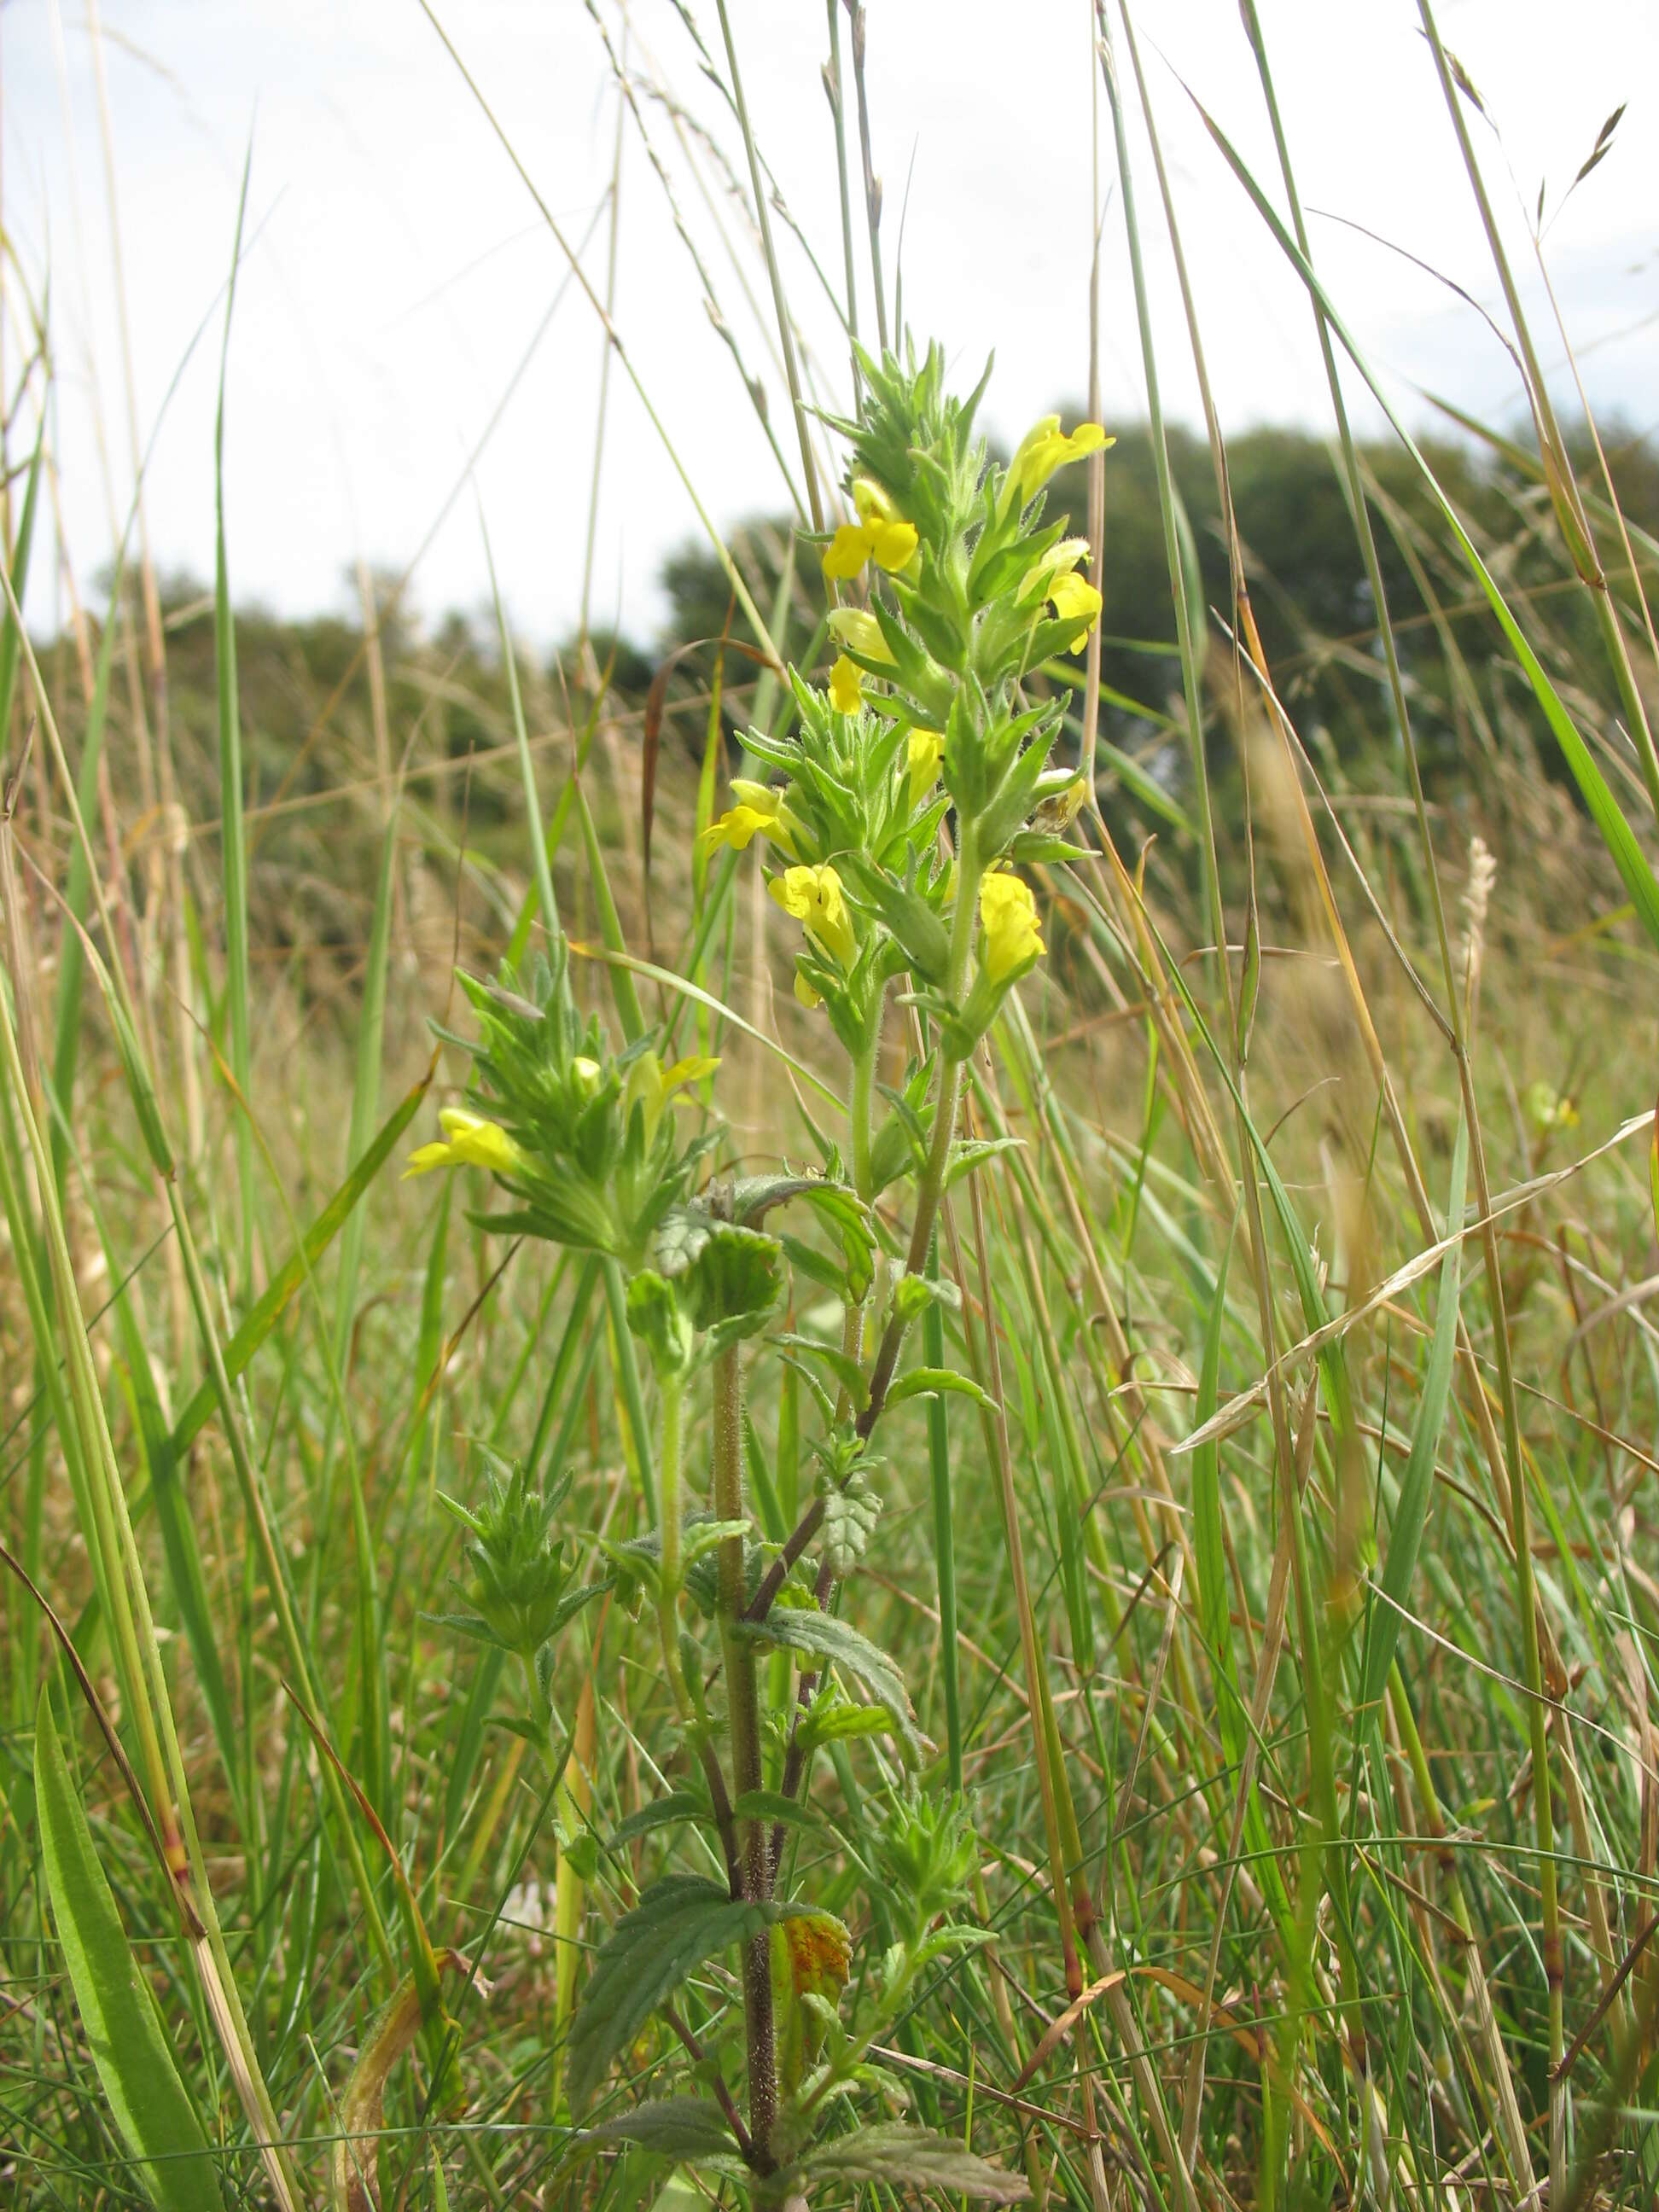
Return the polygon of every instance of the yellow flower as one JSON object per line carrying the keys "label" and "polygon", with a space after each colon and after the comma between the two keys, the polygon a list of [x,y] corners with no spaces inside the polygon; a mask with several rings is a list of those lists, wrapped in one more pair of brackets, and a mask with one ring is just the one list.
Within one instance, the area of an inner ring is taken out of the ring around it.
{"label": "yellow flower", "polygon": [[909,806],[913,811],[930,795],[939,775],[945,741],[941,732],[917,726],[909,732],[907,742]]}
{"label": "yellow flower", "polygon": [[1072,573],[1064,573],[1053,578],[1047,596],[1054,606],[1056,618],[1062,622],[1078,621],[1082,626],[1068,643],[1066,650],[1075,653],[1085,642],[1088,635],[1098,622],[1103,603],[1101,592],[1085,579]]}
{"label": "yellow flower", "polygon": [[643,1109],[647,1143],[653,1137],[664,1111],[683,1089],[713,1073],[720,1064],[718,1058],[701,1055],[684,1057],[665,1068],[654,1050],[646,1050],[630,1066],[623,1101],[625,1117],[630,1118],[636,1103]]}
{"label": "yellow flower", "polygon": [[420,1147],[410,1156],[404,1172],[405,1179],[440,1169],[465,1164],[482,1167],[503,1176],[525,1173],[529,1163],[519,1146],[502,1127],[462,1108],[442,1109],[440,1118],[446,1139]]}
{"label": "yellow flower", "polygon": [[750,779],[733,779],[731,788],[738,803],[710,824],[702,834],[698,843],[705,854],[722,845],[743,852],[757,835],[763,835],[793,857],[795,850],[792,825],[784,805],[784,793],[769,786]]}
{"label": "yellow flower", "polygon": [[844,968],[850,968],[857,953],[857,942],[838,874],[832,866],[826,864],[818,866],[793,866],[768,884],[771,896],[789,914],[802,923],[810,939],[821,950],[829,953]]}
{"label": "yellow flower", "polygon": [[1060,432],[1058,415],[1040,417],[1023,440],[1010,465],[998,502],[999,515],[1006,515],[1011,508],[1023,508],[1061,465],[1109,447],[1115,442],[1097,422],[1082,422],[1068,435]]}
{"label": "yellow flower", "polygon": [[900,516],[879,486],[862,477],[854,483],[854,496],[860,520],[857,523],[839,526],[823,560],[823,574],[830,580],[848,580],[858,575],[870,559],[886,572],[903,569],[915,555],[919,538],[914,526]]}
{"label": "yellow flower", "polygon": [[1032,827],[1042,834],[1058,834],[1067,829],[1080,811],[1088,794],[1088,785],[1085,776],[1078,775],[1060,791],[1042,801],[1033,817]]}
{"label": "yellow flower", "polygon": [[843,653],[838,656],[832,669],[830,687],[830,702],[836,712],[849,715],[858,713],[862,703],[862,674],[854,663]]}
{"label": "yellow flower", "polygon": [[1032,893],[1023,878],[1002,871],[986,875],[980,888],[980,913],[985,931],[981,957],[988,979],[994,987],[1023,969],[1045,951]]}
{"label": "yellow flower", "polygon": [[1100,592],[1074,571],[1089,557],[1091,548],[1086,538],[1073,538],[1062,540],[1028,573],[1022,592],[1037,600],[1053,602],[1057,620],[1081,622],[1082,628],[1066,649],[1078,651],[1098,620],[1102,605]]}
{"label": "yellow flower", "polygon": [[842,646],[872,661],[890,665],[895,661],[876,617],[862,610],[837,608],[831,611],[828,618],[830,632]]}

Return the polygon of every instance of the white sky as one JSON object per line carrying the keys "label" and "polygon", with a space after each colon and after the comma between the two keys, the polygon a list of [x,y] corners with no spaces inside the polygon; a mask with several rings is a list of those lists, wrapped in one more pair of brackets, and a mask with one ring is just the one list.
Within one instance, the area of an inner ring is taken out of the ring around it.
{"label": "white sky", "polygon": [[[400,570],[424,540],[549,309],[565,270],[559,247],[416,0],[103,0],[106,64],[141,441],[204,317],[210,322],[161,422],[146,484],[151,538],[161,563],[212,574],[212,434],[222,310],[243,154],[252,142],[249,234],[230,346],[226,486],[234,591],[286,613],[344,605],[341,574],[357,555]],[[965,386],[996,346],[987,422],[1005,435],[1086,384],[1091,92],[1087,0],[870,0],[869,82],[890,286],[912,161],[903,260],[906,319],[945,343]],[[1659,416],[1659,9],[1650,0],[1578,0],[1567,36],[1557,0],[1443,0],[1439,21],[1504,134],[1475,130],[1491,189],[1522,264],[1531,267],[1523,215],[1545,179],[1554,206],[1611,108],[1631,101],[1612,153],[1547,232],[1549,266],[1596,404],[1645,428]],[[119,508],[132,484],[91,40],[80,0],[10,0],[0,18],[4,220],[37,290],[50,268],[64,527],[77,578],[90,580],[112,542],[94,416],[100,405]],[[1368,228],[1498,305],[1491,271],[1413,0],[1259,0],[1304,202]],[[1224,419],[1325,422],[1326,398],[1304,295],[1206,136],[1178,80],[1184,77],[1267,182],[1277,174],[1236,0],[1141,0],[1137,17]],[[544,640],[573,624],[580,594],[601,336],[591,307],[569,286],[465,491],[420,560],[412,597],[424,614],[477,605],[487,591],[479,501],[514,624]],[[624,143],[617,325],[703,503],[720,523],[784,503],[777,472],[631,124]],[[610,178],[617,101],[585,0],[433,0],[538,189],[574,244],[588,228]],[[1419,383],[1496,420],[1512,417],[1519,388],[1497,342],[1443,285],[1358,232],[1316,217],[1315,254],[1346,317],[1419,422]],[[817,78],[827,33],[821,0],[730,0],[733,29],[761,149],[826,270],[842,266],[830,115]],[[664,551],[696,530],[693,507],[637,398],[613,376],[592,614],[647,637],[662,613],[654,579]],[[763,374],[781,439],[798,465],[762,279],[717,184],[692,173],[664,108],[641,101],[750,369]],[[712,128],[738,168],[743,149],[671,0],[634,0],[632,55]],[[1120,204],[1107,213],[1101,329],[1107,422],[1140,416],[1145,403]],[[802,252],[781,232],[787,280],[831,399],[846,398],[846,352]],[[1196,414],[1173,274],[1153,250],[1154,310],[1170,413]],[[1154,179],[1139,130],[1133,149],[1143,230],[1162,240]],[[14,300],[0,364],[9,394],[21,359]],[[689,8],[718,52],[714,0]],[[605,222],[585,259],[603,289]],[[873,320],[860,226],[861,320]],[[1102,179],[1115,173],[1103,100]],[[721,225],[763,313],[745,301]],[[620,43],[617,0],[594,3]]]}

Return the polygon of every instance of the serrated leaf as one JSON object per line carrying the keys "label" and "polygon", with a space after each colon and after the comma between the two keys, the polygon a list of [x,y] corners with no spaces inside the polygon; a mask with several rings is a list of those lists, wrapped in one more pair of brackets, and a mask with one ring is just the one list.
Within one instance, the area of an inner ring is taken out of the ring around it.
{"label": "serrated leaf", "polygon": [[908,1328],[931,1304],[937,1304],[959,1312],[961,1306],[961,1291],[953,1280],[908,1273],[902,1275],[892,1290],[891,1313]]}
{"label": "serrated leaf", "polygon": [[762,1789],[742,1793],[732,1802],[732,1810],[734,1820],[779,1822],[806,1831],[821,1826],[823,1816],[811,1805],[773,1790]]}
{"label": "serrated leaf", "polygon": [[617,2142],[633,2143],[655,2154],[678,2159],[698,2160],[735,2153],[738,2145],[718,2107],[692,2097],[647,2100],[582,2134],[583,2144]]}
{"label": "serrated leaf", "polygon": [[706,1961],[750,1939],[798,1907],[732,1899],[724,1887],[701,1876],[670,1876],[645,1891],[636,1905],[617,1923],[597,1954],[571,2030],[568,2049],[568,2086],[573,2106],[579,2107],[590,2097],[613,2057],[633,2042],[653,2011]]}
{"label": "serrated leaf", "polygon": [[620,1822],[606,1840],[605,1849],[614,1854],[645,1835],[668,1826],[708,1820],[712,1817],[707,1802],[692,1791],[677,1791],[637,1808]]}
{"label": "serrated leaf", "polygon": [[741,1626],[740,1632],[758,1641],[778,1645],[807,1655],[821,1668],[829,1662],[862,1683],[876,1702],[886,1708],[908,1762],[920,1763],[925,1748],[901,1673],[894,1661],[850,1624],[834,1615],[813,1610],[775,1607],[763,1623]]}
{"label": "serrated leaf", "polygon": [[779,1350],[785,1353],[796,1352],[811,1357],[827,1368],[847,1395],[855,1411],[861,1411],[868,1397],[867,1385],[860,1364],[848,1354],[819,1339],[789,1331],[774,1340]]}
{"label": "serrated leaf", "polygon": [[743,1520],[717,1520],[701,1518],[687,1521],[682,1531],[682,1565],[689,1566],[718,1547],[728,1537],[748,1537],[749,1523]]}
{"label": "serrated leaf", "polygon": [[881,2123],[817,2148],[805,2162],[805,2171],[813,2177],[828,2177],[850,2182],[902,2183],[933,2191],[954,2192],[983,2203],[1010,2204],[1024,2201],[1031,2194],[1025,2179],[979,2159],[956,2140],[901,2123]]}
{"label": "serrated leaf", "polygon": [[48,1692],[43,1689],[37,1710],[33,1766],[42,1856],[52,1909],[88,2048],[121,2138],[137,2163],[138,2175],[160,2212],[223,2212],[217,2169],[199,2118],[182,2081],[152,1990],[136,1959],[99,1859],[53,1724]]}
{"label": "serrated leaf", "polygon": [[899,1732],[898,1723],[885,1705],[857,1705],[845,1700],[827,1705],[821,1698],[800,1724],[799,1735],[803,1750],[811,1750],[826,1743],[879,1735],[896,1736]]}
{"label": "serrated leaf", "polygon": [[665,1220],[658,1239],[657,1255],[664,1276],[678,1280],[683,1307],[695,1328],[709,1335],[719,1346],[763,1328],[780,1293],[781,1249],[776,1238],[733,1223],[702,1219],[689,1209]]}

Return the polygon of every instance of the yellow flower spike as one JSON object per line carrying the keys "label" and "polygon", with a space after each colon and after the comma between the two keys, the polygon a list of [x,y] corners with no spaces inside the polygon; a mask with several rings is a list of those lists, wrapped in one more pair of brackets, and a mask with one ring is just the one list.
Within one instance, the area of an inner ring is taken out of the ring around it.
{"label": "yellow flower spike", "polygon": [[782,908],[802,924],[810,939],[821,950],[828,952],[844,968],[850,968],[857,954],[857,942],[837,872],[827,863],[818,866],[793,866],[769,884],[769,893]]}
{"label": "yellow flower spike", "polygon": [[911,729],[907,739],[907,761],[908,775],[908,804],[913,811],[927,799],[939,780],[945,742],[942,733],[922,726]]}
{"label": "yellow flower spike", "polygon": [[832,707],[840,714],[850,715],[859,712],[862,703],[862,675],[855,664],[843,653],[837,657],[831,672],[830,693]]}
{"label": "yellow flower spike", "polygon": [[828,618],[830,629],[839,643],[869,660],[888,665],[894,665],[894,658],[875,616],[859,609],[837,608],[831,611]]}
{"label": "yellow flower spike", "polygon": [[998,502],[999,515],[1006,515],[1011,508],[1023,508],[1061,465],[1108,448],[1116,441],[1098,424],[1087,422],[1079,424],[1070,434],[1060,433],[1059,416],[1040,417],[1021,442],[1011,463]]}
{"label": "yellow flower spike", "polygon": [[795,850],[792,830],[784,805],[784,793],[762,783],[747,779],[734,779],[731,787],[738,803],[714,821],[701,835],[698,844],[705,854],[723,845],[739,852],[745,850],[757,835],[763,835],[793,857]]}
{"label": "yellow flower spike", "polygon": [[981,957],[985,974],[993,986],[1002,983],[1045,952],[1033,896],[1024,878],[1000,870],[986,876],[981,884],[979,903],[984,933]]}
{"label": "yellow flower spike", "polygon": [[1081,647],[1099,620],[1103,602],[1099,590],[1086,580],[1071,572],[1054,576],[1049,586],[1048,596],[1054,608],[1056,618],[1063,622],[1077,621],[1083,626],[1070,641],[1066,649],[1074,653]]}

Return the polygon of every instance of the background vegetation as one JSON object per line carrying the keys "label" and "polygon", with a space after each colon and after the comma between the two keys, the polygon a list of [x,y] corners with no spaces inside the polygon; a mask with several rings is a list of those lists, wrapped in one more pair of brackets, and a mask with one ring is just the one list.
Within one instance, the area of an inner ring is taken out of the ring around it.
{"label": "background vegetation", "polygon": [[[1644,2202],[1658,2182],[1659,1553],[1654,1197],[1647,1171],[1658,1062],[1652,574],[1659,475],[1641,441],[1558,426],[1528,333],[1510,323],[1535,412],[1412,449],[1275,431],[1227,441],[1120,424],[1092,516],[1084,469],[1052,495],[1089,528],[1106,608],[1098,659],[1053,672],[1094,769],[1088,860],[1037,872],[1050,955],[1000,1027],[974,1091],[976,1132],[1018,1137],[956,1211],[944,1262],[960,1276],[946,1353],[997,1409],[951,1405],[943,1474],[924,1413],[894,1413],[887,1500],[860,1622],[901,1660],[943,1789],[958,1761],[979,1843],[976,1909],[994,1937],[918,1991],[888,2057],[919,2118],[1020,2174],[1054,2204]],[[528,776],[585,1003],[610,1006],[615,927],[668,975],[696,975],[698,1047],[723,1055],[726,1157],[749,1168],[813,1158],[809,1065],[821,1042],[769,937],[754,854],[727,878],[692,866],[694,833],[781,705],[732,587],[732,564],[784,653],[817,666],[819,577],[799,517],[785,513],[670,563],[668,635],[651,641],[578,636],[541,663],[505,641],[495,610],[422,624],[393,577],[361,582],[363,617],[231,618],[234,539],[212,587],[157,583],[137,549],[94,620],[27,646],[9,619],[0,667],[11,769],[5,838],[3,1747],[0,1749],[0,2182],[30,2206],[191,2201],[166,2156],[146,2166],[112,2101],[110,2075],[149,2063],[146,2001],[112,1980],[102,2031],[73,1989],[60,1911],[85,1839],[204,2129],[222,2202],[345,2202],[362,2181],[336,2166],[342,2095],[424,1932],[475,1961],[457,2077],[432,2098],[434,2047],[416,2034],[388,2078],[380,2163],[382,2204],[684,2205],[714,2187],[640,2148],[608,2148],[573,2177],[558,2076],[584,1955],[672,1847],[634,1817],[660,1794],[665,1700],[648,1642],[619,1603],[560,1647],[554,1709],[586,1729],[587,1783],[550,1804],[498,1669],[432,1618],[452,1609],[459,1533],[440,1492],[477,1503],[481,1449],[521,1456],[539,1477],[568,1469],[569,1528],[625,1535],[637,1524],[640,1472],[616,1340],[574,1274],[394,1165],[464,1071],[428,1026],[454,1018],[456,963],[479,972],[534,928]],[[876,1844],[890,1773],[861,1742],[836,1765],[805,1847],[816,1895],[849,1921],[861,1973],[890,1934]],[[32,608],[45,570],[50,327],[9,424],[10,575]],[[781,1369],[757,1392],[757,1455],[779,1499],[806,1480],[805,1417]],[[857,204],[862,41],[830,2],[842,67],[848,269],[887,235]],[[689,2008],[717,2062],[737,2008],[735,1976],[700,1975]],[[659,2021],[593,2119],[642,2094],[669,2046]],[[1446,112],[1422,119],[1468,135],[1479,105],[1443,63]],[[53,1717],[66,1783],[39,1794],[38,1713]],[[1055,1857],[1042,1797],[1057,1768],[1077,1826]],[[1158,172],[1139,178],[1147,242],[1168,250]],[[1103,8],[1119,80],[1133,96],[1125,18]],[[833,437],[803,410],[823,482],[839,472]],[[879,2179],[816,2203],[895,2201]]]}

